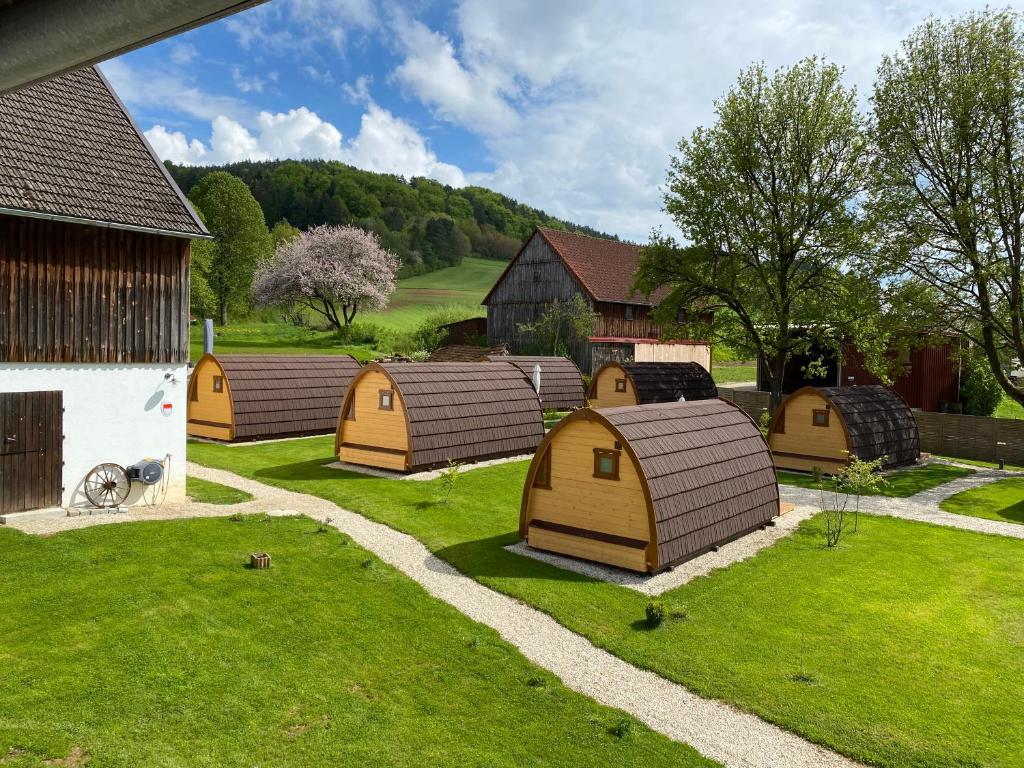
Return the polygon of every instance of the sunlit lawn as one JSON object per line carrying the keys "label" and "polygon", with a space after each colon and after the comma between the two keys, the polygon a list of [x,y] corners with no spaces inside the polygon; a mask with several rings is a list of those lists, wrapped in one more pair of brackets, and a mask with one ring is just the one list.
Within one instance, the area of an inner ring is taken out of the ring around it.
{"label": "sunlit lawn", "polygon": [[[974,470],[937,463],[890,472],[884,475],[884,482],[877,489],[864,494],[870,495],[903,498],[910,496],[971,474]],[[781,470],[777,473],[780,484],[806,488],[818,488],[813,474]],[[831,486],[827,477],[822,483],[827,490]]]}
{"label": "sunlit lawn", "polygon": [[201,503],[230,505],[246,502],[253,498],[251,494],[241,490],[198,478],[187,476],[186,481],[186,493],[193,501]]}
{"label": "sunlit lawn", "polygon": [[757,370],[756,366],[731,366],[720,364],[712,364],[712,377],[718,385],[724,385],[755,382],[757,377]]}
{"label": "sunlit lawn", "polygon": [[413,535],[466,574],[548,612],[563,624],[630,662],[653,670],[704,695],[725,700],[862,761],[888,766],[1022,765],[1024,726],[1018,712],[1024,685],[1024,542],[889,518],[861,516],[858,533],[846,535],[837,549],[826,549],[817,519],[753,558],[666,593],[662,599],[679,617],[650,632],[642,621],[648,597],[632,590],[587,578],[504,550],[515,541],[525,461],[468,472],[460,477],[449,505],[441,505],[439,484],[382,480],[322,467],[332,459],[332,437],[238,448],[191,444],[189,457],[273,484],[318,495]]}
{"label": "sunlit lawn", "polygon": [[982,518],[1018,523],[1024,523],[1024,477],[1011,477],[953,495],[940,503],[940,507],[948,512]]}
{"label": "sunlit lawn", "polygon": [[[418,766],[637,766],[711,766],[690,749],[652,732],[636,721],[565,688],[556,678],[531,664],[494,632],[473,622],[332,529],[321,532],[311,519],[250,516],[235,521],[226,518],[100,526],[39,538],[0,527],[0,581],[3,585],[0,639],[0,764],[6,768],[154,768]],[[251,551],[270,551],[274,567],[258,571],[243,567]]]}

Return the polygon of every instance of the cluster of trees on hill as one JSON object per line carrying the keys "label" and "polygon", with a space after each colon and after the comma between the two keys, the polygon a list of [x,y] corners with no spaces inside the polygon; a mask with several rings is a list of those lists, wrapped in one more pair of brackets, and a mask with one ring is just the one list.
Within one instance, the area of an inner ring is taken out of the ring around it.
{"label": "cluster of trees on hill", "polygon": [[467,254],[501,260],[510,260],[536,225],[609,237],[593,229],[567,222],[483,187],[453,188],[425,178],[404,179],[398,176],[361,170],[335,161],[284,161],[248,162],[206,167],[166,165],[177,182],[187,195],[209,174],[220,171],[229,173],[245,183],[260,206],[269,225],[285,222],[303,231],[321,224],[352,225],[376,234],[382,246],[396,255],[401,263],[400,276],[404,277],[458,264]]}
{"label": "cluster of trees on hill", "polygon": [[855,341],[876,373],[899,361],[892,353],[928,332],[957,331],[973,343],[972,376],[982,370],[1015,401],[1024,405],[1024,390],[1005,373],[1024,355],[1024,18],[1016,12],[985,10],[949,20],[925,20],[878,68],[868,115],[861,112],[855,92],[843,85],[841,68],[812,57],[770,73],[762,63],[751,66],[716,105],[717,122],[682,139],[672,160],[663,201],[687,242],[657,233],[645,249],[637,282],[647,292],[668,284],[674,291],[659,311],[666,321],[694,303],[715,310],[713,326],[689,331],[751,353],[772,372],[772,409],[780,402],[786,361],[814,344],[836,348],[846,340]]}

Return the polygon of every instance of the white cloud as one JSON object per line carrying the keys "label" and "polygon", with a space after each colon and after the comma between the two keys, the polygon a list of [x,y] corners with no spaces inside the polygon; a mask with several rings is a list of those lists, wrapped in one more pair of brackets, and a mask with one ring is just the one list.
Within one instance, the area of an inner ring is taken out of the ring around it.
{"label": "white cloud", "polygon": [[413,126],[371,102],[362,117],[359,134],[346,143],[338,129],[305,107],[278,113],[260,112],[254,130],[226,116],[218,116],[211,122],[211,133],[208,145],[196,138],[189,139],[182,131],[170,131],[157,124],[144,133],[159,157],[183,164],[219,164],[246,160],[289,159],[321,159],[338,160],[368,170],[398,174],[406,177],[425,176],[455,186],[465,185],[465,177],[459,167],[441,162]]}
{"label": "white cloud", "polygon": [[190,43],[184,42],[175,42],[171,47],[170,58],[173,63],[179,66],[184,66],[192,62],[198,54],[196,47]]}
{"label": "white cloud", "polygon": [[232,68],[232,79],[237,89],[244,93],[255,92],[262,93],[266,82],[257,76],[248,76],[242,73],[240,66]]}
{"label": "white cloud", "polygon": [[680,137],[713,120],[713,103],[752,61],[764,60],[770,67],[789,65],[807,55],[819,54],[847,68],[846,78],[865,102],[880,55],[895,49],[910,28],[931,14],[947,15],[983,5],[980,0],[949,0],[836,4],[821,0],[739,0],[733,3],[701,4],[664,0],[630,3],[613,0],[567,3],[538,0],[499,4],[490,0],[461,0],[454,15],[455,29],[444,35],[398,15],[394,23],[403,59],[391,76],[440,118],[480,135],[495,165],[493,172],[472,174],[470,181],[490,186],[558,215],[634,239],[645,239],[652,225],[668,223],[661,209],[661,187],[670,155]]}
{"label": "white cloud", "polygon": [[308,55],[310,46],[321,41],[329,42],[339,53],[345,51],[351,31],[364,31],[374,28],[378,21],[372,0],[276,0],[245,11],[226,20],[224,25],[236,38],[240,46],[246,49],[257,48],[279,52],[291,51],[303,56]]}
{"label": "white cloud", "polygon": [[499,133],[514,130],[518,115],[506,101],[505,94],[512,90],[512,83],[497,70],[486,66],[479,58],[475,67],[467,68],[456,57],[454,46],[448,38],[429,29],[420,22],[396,15],[396,29],[405,53],[405,60],[393,73],[394,79],[426,104],[434,108],[440,117],[485,133]]}

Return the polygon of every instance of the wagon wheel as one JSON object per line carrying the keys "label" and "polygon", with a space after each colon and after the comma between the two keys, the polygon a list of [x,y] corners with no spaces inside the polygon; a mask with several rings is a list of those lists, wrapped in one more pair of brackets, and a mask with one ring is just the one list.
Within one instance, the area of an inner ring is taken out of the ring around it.
{"label": "wagon wheel", "polygon": [[93,506],[100,508],[108,508],[117,507],[127,499],[131,486],[125,469],[116,463],[103,463],[93,468],[86,476],[84,483],[84,489],[86,497]]}

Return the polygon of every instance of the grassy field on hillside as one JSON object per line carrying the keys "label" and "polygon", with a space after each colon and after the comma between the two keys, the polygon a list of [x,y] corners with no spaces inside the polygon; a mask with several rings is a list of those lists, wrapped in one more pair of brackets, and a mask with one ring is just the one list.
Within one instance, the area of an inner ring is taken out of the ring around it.
{"label": "grassy field on hillside", "polygon": [[447,505],[440,504],[441,482],[400,482],[329,469],[334,438],[327,437],[236,448],[205,444],[189,445],[189,458],[291,489],[318,495],[411,534],[465,574],[535,606],[612,653],[710,697],[724,700],[866,763],[892,767],[1018,765],[1024,750],[1024,729],[1005,726],[1018,720],[1024,681],[1024,560],[1020,541],[890,518],[861,516],[858,533],[846,535],[837,549],[825,549],[820,519],[803,524],[797,532],[754,557],[660,596],[673,618],[653,631],[644,624],[646,595],[511,553],[503,547],[516,541],[520,501],[527,461],[465,472]]}
{"label": "grassy field on hillside", "polygon": [[[243,517],[98,526],[41,538],[0,527],[0,580],[5,588],[0,616],[0,763],[6,768],[53,766],[168,767],[266,766],[312,768],[339,766],[633,766],[711,768],[695,751],[652,732],[637,721],[571,691],[484,626],[476,624],[333,529],[321,529],[308,518]],[[270,551],[274,567],[260,571],[244,567],[251,551]]]}
{"label": "grassy field on hillside", "polygon": [[[431,314],[443,308],[458,310],[468,317],[485,315],[485,309],[480,303],[506,266],[505,262],[469,257],[460,265],[401,280],[388,308],[382,312],[358,313],[355,322],[362,330],[372,325],[383,338],[374,343],[342,341],[334,331],[320,331],[283,322],[244,322],[216,328],[215,350],[227,354],[351,354],[361,360],[368,360],[382,353],[392,352],[388,337],[412,331]],[[190,352],[193,362],[202,355],[203,327],[200,321],[191,327]],[[310,317],[314,324],[319,325],[319,318]]]}

